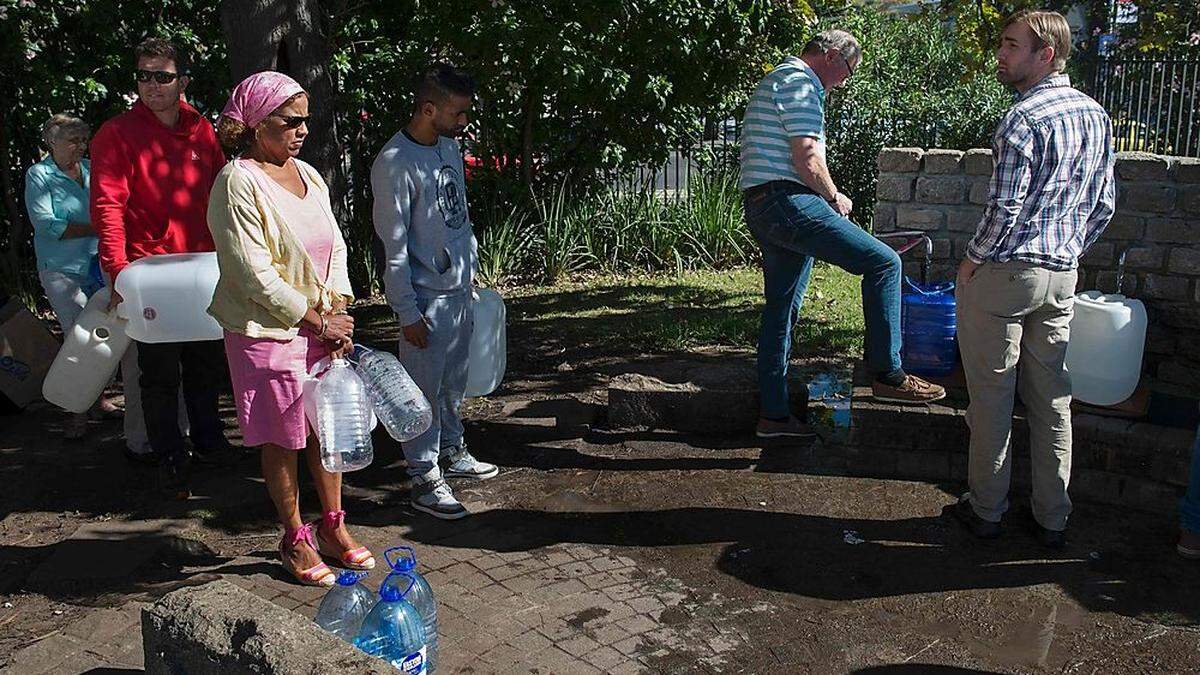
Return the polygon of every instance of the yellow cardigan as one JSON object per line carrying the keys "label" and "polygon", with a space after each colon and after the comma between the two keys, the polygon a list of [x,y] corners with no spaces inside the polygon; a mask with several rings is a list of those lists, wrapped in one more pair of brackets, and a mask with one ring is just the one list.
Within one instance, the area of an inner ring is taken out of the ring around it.
{"label": "yellow cardigan", "polygon": [[318,200],[329,215],[334,238],[327,282],[322,281],[302,242],[288,227],[249,169],[235,160],[228,163],[218,175],[211,190],[207,213],[207,221],[215,242],[220,275],[208,312],[226,330],[255,338],[290,339],[298,334],[298,324],[310,307],[321,313],[329,312],[339,300],[352,301],[352,290],[348,279],[346,244],[332,214],[327,186],[312,166],[294,159],[309,187],[320,191]]}

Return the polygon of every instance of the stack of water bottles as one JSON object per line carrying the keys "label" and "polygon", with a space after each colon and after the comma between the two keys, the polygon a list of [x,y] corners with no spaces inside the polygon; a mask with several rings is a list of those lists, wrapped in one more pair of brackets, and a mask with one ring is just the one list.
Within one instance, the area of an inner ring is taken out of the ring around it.
{"label": "stack of water bottles", "polygon": [[322,464],[330,472],[348,472],[366,468],[373,460],[373,448],[371,440],[372,412],[383,423],[389,434],[398,441],[408,441],[425,432],[431,424],[432,412],[428,401],[396,358],[391,354],[357,346],[351,359],[336,358],[317,374],[313,392],[315,407],[315,426],[321,449]]}
{"label": "stack of water bottles", "polygon": [[436,602],[430,585],[416,569],[416,555],[411,547],[402,546],[389,549],[384,554],[391,571],[382,583],[377,597],[361,584],[364,574],[346,571],[342,573],[319,607],[315,620],[318,625],[365,652],[387,661],[403,673],[421,675],[435,672],[438,660],[437,617]]}

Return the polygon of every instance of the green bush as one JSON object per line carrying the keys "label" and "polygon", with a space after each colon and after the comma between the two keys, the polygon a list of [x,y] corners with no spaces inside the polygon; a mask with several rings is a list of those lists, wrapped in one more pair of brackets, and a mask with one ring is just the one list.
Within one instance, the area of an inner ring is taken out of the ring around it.
{"label": "green bush", "polygon": [[953,29],[934,15],[905,16],[885,13],[869,8],[857,8],[836,19],[825,19],[818,28],[841,27],[857,36],[863,48],[863,59],[845,89],[831,93],[827,100],[828,160],[835,182],[855,203],[853,218],[861,224],[869,224],[874,210],[877,156],[881,148],[903,146],[960,149],[989,146],[994,127],[1013,98],[990,72],[975,72],[958,57]]}

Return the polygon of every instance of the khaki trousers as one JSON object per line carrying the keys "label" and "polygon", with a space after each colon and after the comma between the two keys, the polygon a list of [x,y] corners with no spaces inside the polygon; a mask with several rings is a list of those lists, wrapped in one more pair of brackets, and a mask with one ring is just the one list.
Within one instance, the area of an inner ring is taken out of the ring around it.
{"label": "khaki trousers", "polygon": [[1010,448],[1014,395],[1018,389],[1027,412],[1031,438],[1032,506],[1034,517],[1044,529],[1064,530],[1072,507],[1068,494],[1071,464],[1071,389],[1065,362],[1077,275],[1076,271],[1055,271],[1024,263],[1012,262],[984,264],[969,282],[957,289],[958,336],[970,399],[966,420],[970,429],[969,470],[970,501],[976,513],[985,520],[998,523],[1008,506],[1012,462]]}

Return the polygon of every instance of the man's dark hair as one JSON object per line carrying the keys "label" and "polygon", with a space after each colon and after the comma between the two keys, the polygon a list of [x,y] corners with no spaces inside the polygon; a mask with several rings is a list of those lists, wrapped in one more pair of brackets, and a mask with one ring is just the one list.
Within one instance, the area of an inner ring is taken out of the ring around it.
{"label": "man's dark hair", "polygon": [[476,86],[473,77],[464,70],[444,62],[438,62],[429,66],[413,80],[412,93],[414,97],[414,107],[420,106],[424,102],[428,101],[438,104],[444,103],[452,95],[470,97],[474,95]]}
{"label": "man's dark hair", "polygon": [[186,54],[173,43],[161,38],[151,37],[144,40],[134,48],[135,63],[146,57],[160,57],[169,59],[174,63],[177,72],[182,75],[188,73],[188,66]]}

